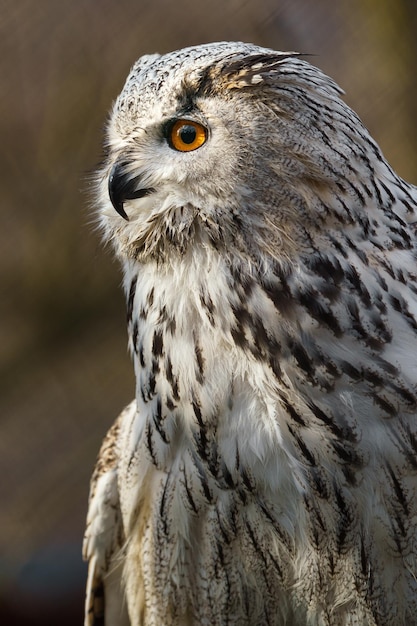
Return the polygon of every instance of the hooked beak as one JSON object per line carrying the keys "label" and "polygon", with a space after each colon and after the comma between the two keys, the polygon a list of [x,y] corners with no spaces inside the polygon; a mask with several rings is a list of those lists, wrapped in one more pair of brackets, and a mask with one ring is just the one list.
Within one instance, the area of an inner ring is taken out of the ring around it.
{"label": "hooked beak", "polygon": [[155,191],[153,188],[140,188],[140,178],[131,175],[127,169],[129,163],[125,161],[116,161],[111,170],[108,183],[108,189],[110,200],[116,212],[128,222],[129,218],[124,209],[124,203],[128,200],[138,199],[146,196]]}

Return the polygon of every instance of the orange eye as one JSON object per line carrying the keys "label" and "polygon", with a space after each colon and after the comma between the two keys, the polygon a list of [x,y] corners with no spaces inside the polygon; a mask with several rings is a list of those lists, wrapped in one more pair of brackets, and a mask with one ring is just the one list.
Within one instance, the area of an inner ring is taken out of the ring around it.
{"label": "orange eye", "polygon": [[177,120],[170,129],[168,137],[171,147],[178,151],[185,152],[195,150],[205,143],[207,139],[207,131],[205,127],[198,123],[188,120]]}

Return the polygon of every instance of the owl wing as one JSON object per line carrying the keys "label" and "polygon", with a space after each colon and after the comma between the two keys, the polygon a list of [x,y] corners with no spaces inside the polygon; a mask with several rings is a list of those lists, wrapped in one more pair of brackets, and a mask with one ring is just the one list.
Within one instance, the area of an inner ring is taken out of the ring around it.
{"label": "owl wing", "polygon": [[123,420],[136,412],[136,403],[132,401],[119,416],[107,434],[102,445],[91,481],[88,514],[83,546],[83,558],[89,561],[86,593],[84,626],[130,626],[121,583],[122,579],[123,551],[125,540],[119,500],[118,478],[119,444],[119,433]]}

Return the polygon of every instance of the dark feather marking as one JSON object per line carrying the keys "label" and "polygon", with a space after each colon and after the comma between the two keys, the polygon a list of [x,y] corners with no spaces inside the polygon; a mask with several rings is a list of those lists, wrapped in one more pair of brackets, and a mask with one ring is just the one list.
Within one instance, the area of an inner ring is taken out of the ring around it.
{"label": "dark feather marking", "polygon": [[386,464],[387,470],[391,480],[397,500],[401,507],[404,513],[407,517],[410,516],[410,510],[406,495],[404,491],[400,481],[394,472],[390,464],[387,462]]}
{"label": "dark feather marking", "polygon": [[329,238],[331,242],[334,247],[344,258],[348,258],[348,254],[347,252],[342,245],[338,240],[331,236],[329,236]]}
{"label": "dark feather marking", "polygon": [[244,508],[247,505],[248,501],[248,497],[247,493],[244,489],[240,488],[236,490],[236,492]]}
{"label": "dark feather marking", "polygon": [[309,408],[315,416],[318,419],[326,425],[335,436],[341,440],[345,439],[346,441],[355,442],[356,438],[354,434],[351,430],[345,427],[344,430],[336,424],[331,417],[330,417],[312,401],[308,401],[307,404]]}
{"label": "dark feather marking", "polygon": [[269,557],[280,578],[283,579],[283,572],[279,564],[275,558],[274,557],[271,550]]}
{"label": "dark feather marking", "polygon": [[386,193],[390,201],[390,205],[386,208],[389,208],[395,203],[396,199],[390,188],[381,180],[378,180],[379,183],[382,188]]}
{"label": "dark feather marking", "polygon": [[398,385],[391,381],[385,381],[385,385],[395,391],[395,393],[402,397],[409,407],[415,409],[417,408],[417,395],[411,392],[411,391],[400,385]]}
{"label": "dark feather marking", "polygon": [[417,330],[417,322],[415,318],[410,311],[408,305],[406,301],[402,296],[398,294],[395,297],[392,293],[390,296],[390,301],[393,307],[397,312],[401,313],[413,330]]}
{"label": "dark feather marking", "polygon": [[397,248],[405,249],[409,249],[412,247],[413,243],[410,236],[402,226],[397,228],[391,228],[392,237],[392,241],[395,241]]}
{"label": "dark feather marking", "polygon": [[396,272],[396,279],[400,282],[405,285],[407,282],[402,269],[400,267]]}
{"label": "dark feather marking", "polygon": [[200,302],[203,308],[210,323],[214,327],[215,325],[215,315],[214,317],[215,308],[209,293],[206,293],[201,290],[199,295],[200,299]]}
{"label": "dark feather marking", "polygon": [[327,528],[325,523],[319,510],[314,504],[310,497],[306,493],[303,498],[305,507],[311,521],[310,528],[315,546],[319,548],[327,532]]}
{"label": "dark feather marking", "polygon": [[362,380],[363,378],[363,372],[347,361],[340,361],[339,366],[343,372],[344,373],[351,379],[356,382]]}
{"label": "dark feather marking", "polygon": [[312,466],[316,466],[316,461],[313,454],[308,448],[303,440],[292,428],[288,423],[287,427],[290,433],[295,440],[302,454],[308,463]]}
{"label": "dark feather marking", "polygon": [[[372,198],[373,197],[373,193],[371,190],[364,181],[361,181],[361,185],[368,197],[368,198]],[[355,174],[358,174],[357,170],[356,172],[355,170]],[[377,195],[377,197],[379,193],[379,189]],[[380,194],[379,196],[379,201],[380,199]]]}
{"label": "dark feather marking", "polygon": [[213,500],[213,495],[210,489],[204,469],[200,459],[198,455],[193,454],[193,461],[198,473],[203,490],[203,493],[207,501],[207,502],[211,503]]}
{"label": "dark feather marking", "polygon": [[239,324],[239,326],[243,327],[245,325],[249,325],[251,321],[251,317],[248,311],[244,306],[236,305],[232,305],[232,310],[235,317]]}
{"label": "dark feather marking", "polygon": [[345,543],[346,538],[350,528],[354,520],[352,513],[352,508],[348,506],[348,505],[344,499],[341,491],[337,485],[335,485],[334,490],[336,501],[340,514],[337,532],[338,551],[340,555],[343,551],[343,547]]}
{"label": "dark feather marking", "polygon": [[[208,451],[208,467],[213,477],[218,478],[219,474],[219,459],[218,446],[216,441],[214,437],[211,437],[210,441],[207,442],[211,445],[207,445]],[[217,479],[217,485],[219,482]]]}
{"label": "dark feather marking", "polygon": [[331,444],[334,450],[340,459],[343,463],[355,468],[355,469],[359,469],[363,467],[363,460],[360,456],[351,445],[347,445],[343,442],[337,441],[332,441]]}
{"label": "dark feather marking", "polygon": [[385,379],[383,378],[381,374],[374,370],[364,369],[363,372],[363,377],[365,381],[366,379],[369,383],[375,387],[380,387],[385,383]]}
{"label": "dark feather marking", "polygon": [[356,486],[358,485],[358,481],[357,477],[356,468],[352,468],[352,467],[346,464],[342,466],[342,471],[344,476],[347,483],[352,486]]}
{"label": "dark feather marking", "polygon": [[320,276],[334,285],[339,286],[342,282],[344,278],[345,272],[336,256],[327,256],[321,252],[317,252],[306,259],[307,267],[315,274]]}
{"label": "dark feather marking", "polygon": [[247,348],[248,344],[248,341],[246,337],[244,329],[240,323],[238,323],[235,327],[231,328],[231,334],[233,339],[237,346],[243,349]]}
{"label": "dark feather marking", "polygon": [[170,441],[169,438],[162,426],[163,419],[162,414],[162,403],[160,398],[158,397],[157,401],[156,410],[153,414],[153,420],[156,428],[164,443],[169,445]]}
{"label": "dark feather marking", "polygon": [[368,266],[369,262],[365,252],[357,247],[351,239],[344,233],[342,233],[342,235],[345,241],[348,246],[356,255],[364,265]]}
{"label": "dark feather marking", "polygon": [[397,185],[403,194],[404,193],[411,202],[414,203],[414,208],[415,206],[415,200],[408,190],[414,187],[405,181],[397,177],[396,182]]}
{"label": "dark feather marking", "polygon": [[294,300],[285,277],[277,282],[262,281],[262,286],[263,290],[267,296],[272,302],[277,310],[283,314],[288,313],[294,305]]}
{"label": "dark feather marking", "polygon": [[198,510],[192,495],[192,492],[188,484],[187,475],[185,469],[183,471],[184,481],[184,485],[187,498],[194,512],[194,513],[198,513]]}
{"label": "dark feather marking", "polygon": [[323,477],[321,468],[314,467],[313,466],[309,472],[309,475],[312,481],[311,485],[314,490],[322,499],[329,500],[331,495],[329,491],[328,485],[326,481]]}
{"label": "dark feather marking", "polygon": [[302,416],[296,411],[293,405],[289,403],[289,401],[285,398],[281,394],[280,399],[286,411],[293,420],[298,424],[304,427],[306,426],[306,423]]}
{"label": "dark feather marking", "polygon": [[94,581],[92,591],[92,603],[88,611],[89,616],[91,616],[91,622],[92,626],[105,626],[105,597],[104,586],[101,577],[98,581],[97,578]]}
{"label": "dark feather marking", "polygon": [[[346,177],[339,172],[339,174],[336,170],[332,170],[335,177],[337,177],[345,182],[347,187],[351,189],[351,191],[355,194],[358,199],[361,206],[364,207],[366,206],[366,200],[364,196],[360,190]],[[346,210],[349,216],[351,216],[346,204],[343,202],[344,209]],[[339,182],[340,187],[343,189]],[[338,199],[342,202],[340,198]]]}
{"label": "dark feather marking", "polygon": [[281,541],[283,545],[285,545],[287,549],[291,554],[292,550],[292,543],[287,535],[283,529],[271,513],[264,502],[262,500],[258,500],[258,504],[262,512],[266,518],[271,524]]}
{"label": "dark feather marking", "polygon": [[389,263],[387,259],[383,258],[379,258],[379,260],[381,267],[383,267],[388,274],[391,278],[395,279],[395,275],[394,271],[392,267]]}
{"label": "dark feather marking", "polygon": [[152,365],[151,370],[152,374],[156,379],[156,375],[160,372],[160,363],[158,359],[154,358],[152,360]]}
{"label": "dark feather marking", "polygon": [[127,321],[129,324],[132,319],[133,311],[134,298],[135,298],[137,282],[137,276],[134,276],[134,277],[131,282],[130,286],[128,299],[127,304]]}
{"label": "dark feather marking", "polygon": [[346,277],[353,287],[356,290],[365,306],[365,307],[369,307],[371,303],[371,298],[369,293],[365,285],[361,279],[354,265],[349,265],[346,269]]}
{"label": "dark feather marking", "polygon": [[413,202],[413,200],[411,204],[408,200],[402,199],[401,202],[406,208],[408,212],[409,213],[413,214],[415,211],[415,207]]}
{"label": "dark feather marking", "polygon": [[147,302],[150,309],[153,305],[154,299],[154,289],[153,286],[147,296]]}
{"label": "dark feather marking", "polygon": [[386,399],[383,398],[376,393],[372,393],[371,396],[375,402],[381,409],[387,413],[389,417],[393,417],[397,415],[398,411],[396,407]]}
{"label": "dark feather marking", "polygon": [[170,483],[171,473],[170,471],[166,478],[164,487],[161,499],[160,498],[159,514],[163,527],[164,534],[168,537],[168,520],[167,515],[165,510],[168,493],[168,484]]}
{"label": "dark feather marking", "polygon": [[240,474],[242,478],[243,482],[245,486],[249,492],[254,492],[256,488],[256,486],[250,476],[247,469],[245,467],[241,467],[240,470]]}
{"label": "dark feather marking", "polygon": [[352,322],[352,327],[365,342],[369,345],[372,340],[372,338],[362,325],[361,316],[357,301],[353,298],[349,298],[346,303],[346,308],[350,315]]}
{"label": "dark feather marking", "polygon": [[299,299],[300,303],[318,323],[327,327],[333,332],[336,337],[340,337],[343,333],[337,318],[331,310],[322,300],[319,293],[311,286],[306,286],[305,291],[299,293]]}
{"label": "dark feather marking", "polygon": [[291,352],[296,360],[299,367],[306,373],[310,380],[315,381],[315,367],[314,363],[309,356],[307,352],[301,343],[296,342],[294,338],[290,339],[289,347]]}
{"label": "dark feather marking", "polygon": [[[392,331],[387,325],[385,321],[375,312],[373,315],[372,312],[370,316],[375,327],[375,330],[382,341],[386,344],[390,343],[392,341],[393,335]],[[378,302],[377,308],[380,306]]]}
{"label": "dark feather marking", "polygon": [[385,292],[389,291],[388,290],[388,286],[385,279],[382,275],[381,273],[377,272],[378,273],[374,274],[376,280],[378,284],[383,290]]}
{"label": "dark feather marking", "polygon": [[204,374],[204,359],[201,348],[198,344],[196,340],[195,342],[195,353],[196,361],[198,369],[199,377],[199,383],[203,382]]}
{"label": "dark feather marking", "polygon": [[221,467],[221,475],[228,488],[233,489],[236,485],[230,472],[225,463],[223,463]]}
{"label": "dark feather marking", "polygon": [[165,369],[167,379],[170,384],[172,391],[174,400],[178,401],[180,400],[178,382],[177,377],[173,375],[172,364],[170,357],[168,356],[166,360]]}
{"label": "dark feather marking", "polygon": [[[216,540],[217,553],[218,553],[219,558],[219,562],[222,569],[225,567],[225,561],[224,556],[223,547],[220,541]],[[217,576],[219,573],[220,572],[217,572]],[[217,568],[217,564],[216,562],[216,566]]]}
{"label": "dark feather marking", "polygon": [[149,374],[148,382],[147,395],[148,400],[151,400],[155,394],[156,382],[156,378],[155,374],[152,370]]}
{"label": "dark feather marking", "polygon": [[[135,354],[138,354],[138,347],[137,343],[138,335],[138,324],[136,319],[135,321],[132,330],[132,344]],[[142,352],[142,357],[141,361],[143,358],[143,349]]]}
{"label": "dark feather marking", "polygon": [[263,324],[260,318],[256,316],[252,318],[250,326],[254,338],[255,348],[256,346],[255,356],[261,356],[268,352],[271,346],[267,333]]}
{"label": "dark feather marking", "polygon": [[396,377],[400,376],[399,375],[399,371],[397,367],[392,363],[391,363],[380,357],[375,356],[374,359],[374,364],[380,367],[390,375]]}
{"label": "dark feather marking", "polygon": [[138,349],[139,361],[142,368],[145,368],[144,349],[142,344],[140,344]]}
{"label": "dark feather marking", "polygon": [[193,433],[194,440],[197,447],[197,451],[203,461],[208,462],[208,442],[205,430],[202,427],[200,430]]}
{"label": "dark feather marking", "polygon": [[216,508],[216,512],[217,516],[218,524],[223,540],[226,545],[230,545],[232,538],[227,530],[224,525],[224,513],[220,514],[220,513],[217,507]]}
{"label": "dark feather marking", "polygon": [[162,356],[163,354],[163,334],[161,330],[155,330],[154,333],[153,337],[152,350],[152,354],[156,357]]}
{"label": "dark feather marking", "polygon": [[146,426],[147,448],[150,454],[152,460],[155,466],[158,466],[158,463],[154,448],[152,437],[152,429],[149,421],[148,419]]}
{"label": "dark feather marking", "polygon": [[169,396],[167,396],[166,401],[166,406],[169,411],[173,411],[177,406]]}
{"label": "dark feather marking", "polygon": [[198,422],[199,426],[202,428],[204,427],[204,423],[202,417],[201,408],[200,404],[196,398],[194,398],[192,404],[193,410]]}
{"label": "dark feather marking", "polygon": [[282,381],[282,371],[280,365],[279,356],[280,355],[276,353],[272,353],[270,356],[268,363],[272,370],[275,376]]}
{"label": "dark feather marking", "polygon": [[166,309],[166,306],[164,305],[160,313],[159,319],[159,323],[160,323],[164,324],[166,328],[171,335],[174,335],[176,330],[176,322],[175,317],[169,315]]}
{"label": "dark feather marking", "polygon": [[387,312],[387,306],[383,299],[383,295],[379,292],[375,294],[374,293],[375,305],[375,306],[381,315],[385,315]]}

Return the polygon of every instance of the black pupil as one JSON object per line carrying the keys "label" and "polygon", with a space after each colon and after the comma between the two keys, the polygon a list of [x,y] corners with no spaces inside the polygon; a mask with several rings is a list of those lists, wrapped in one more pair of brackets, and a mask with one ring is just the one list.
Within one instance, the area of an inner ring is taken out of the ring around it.
{"label": "black pupil", "polygon": [[196,134],[196,129],[191,125],[184,125],[179,131],[179,133],[178,133],[180,137],[182,142],[186,144],[191,144],[195,141],[197,133]]}

